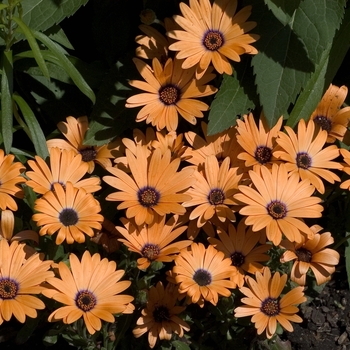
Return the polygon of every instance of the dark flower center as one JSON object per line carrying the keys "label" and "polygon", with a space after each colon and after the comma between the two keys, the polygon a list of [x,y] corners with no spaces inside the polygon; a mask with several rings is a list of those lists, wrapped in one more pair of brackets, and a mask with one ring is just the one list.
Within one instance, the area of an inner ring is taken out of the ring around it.
{"label": "dark flower center", "polygon": [[287,214],[287,210],[286,205],[281,202],[277,200],[273,201],[267,205],[267,210],[269,215],[273,217],[275,219],[280,219],[284,218]]}
{"label": "dark flower center", "polygon": [[12,299],[16,297],[18,292],[18,284],[13,280],[9,278],[2,278],[4,279],[0,279],[0,299],[6,300],[7,299]]}
{"label": "dark flower center", "polygon": [[60,212],[59,217],[59,221],[65,226],[73,226],[77,224],[79,220],[79,218],[77,212],[73,209],[69,208],[65,208]]}
{"label": "dark flower center", "polygon": [[152,261],[157,258],[160,253],[160,249],[158,245],[151,244],[146,244],[143,248],[142,247],[141,254],[149,260]]}
{"label": "dark flower center", "polygon": [[207,49],[211,51],[215,51],[222,47],[224,43],[224,38],[222,34],[218,31],[214,30],[209,30],[204,36],[203,40],[203,44],[206,48]]}
{"label": "dark flower center", "polygon": [[230,257],[232,262],[232,265],[236,267],[239,267],[244,264],[245,260],[245,256],[242,253],[238,252],[233,252]]}
{"label": "dark flower center", "polygon": [[212,283],[212,278],[211,274],[207,271],[203,269],[199,269],[194,273],[193,278],[193,280],[200,286],[206,286]]}
{"label": "dark flower center", "polygon": [[261,312],[270,317],[278,315],[280,311],[280,307],[279,300],[274,298],[270,298],[270,297],[263,301],[260,308]]}
{"label": "dark flower center", "polygon": [[223,191],[220,189],[212,189],[209,194],[207,198],[210,204],[213,205],[219,205],[223,203],[225,199],[225,195]]}
{"label": "dark flower center", "polygon": [[295,252],[297,256],[299,261],[301,261],[305,262],[310,263],[312,259],[312,253],[308,250],[304,248],[300,248],[295,251]]}
{"label": "dark flower center", "polygon": [[166,105],[171,105],[175,104],[179,101],[181,96],[181,92],[179,88],[174,85],[166,85],[159,90],[159,97],[162,103]]}
{"label": "dark flower center", "polygon": [[85,162],[88,162],[96,159],[97,153],[97,152],[94,147],[88,147],[79,151],[82,156],[82,160]]}
{"label": "dark flower center", "polygon": [[309,154],[305,152],[301,152],[297,154],[296,159],[296,163],[298,167],[304,169],[308,169],[312,164],[312,159],[309,155]]}
{"label": "dark flower center", "polygon": [[326,130],[328,134],[330,132],[332,128],[332,124],[330,120],[327,117],[323,116],[318,116],[314,118],[314,122],[320,127],[323,129],[321,130]]}
{"label": "dark flower center", "polygon": [[269,147],[265,146],[258,146],[256,149],[254,156],[257,161],[261,164],[264,164],[270,161],[272,156],[272,151]]}
{"label": "dark flower center", "polygon": [[160,305],[159,306],[155,306],[153,313],[153,317],[156,323],[161,323],[164,321],[169,321],[170,319],[170,315],[169,310],[166,306]]}
{"label": "dark flower center", "polygon": [[139,203],[143,206],[147,208],[153,207],[154,206],[158,204],[160,198],[160,194],[159,193],[156,189],[152,187],[146,186],[138,191],[138,195],[137,193]]}
{"label": "dark flower center", "polygon": [[76,306],[85,312],[92,310],[96,305],[97,300],[96,299],[96,298],[91,292],[87,290],[79,291],[75,299]]}

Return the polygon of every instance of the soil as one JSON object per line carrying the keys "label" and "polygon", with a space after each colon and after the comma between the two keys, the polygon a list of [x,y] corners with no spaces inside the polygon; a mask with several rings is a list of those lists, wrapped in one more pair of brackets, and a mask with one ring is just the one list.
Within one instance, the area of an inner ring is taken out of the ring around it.
{"label": "soil", "polygon": [[344,265],[344,267],[339,266],[331,281],[327,283],[321,293],[317,296],[308,304],[301,308],[301,315],[304,321],[300,324],[294,324],[294,332],[290,333],[284,333],[286,345],[290,345],[293,350],[325,349],[330,350],[350,350],[350,292]]}

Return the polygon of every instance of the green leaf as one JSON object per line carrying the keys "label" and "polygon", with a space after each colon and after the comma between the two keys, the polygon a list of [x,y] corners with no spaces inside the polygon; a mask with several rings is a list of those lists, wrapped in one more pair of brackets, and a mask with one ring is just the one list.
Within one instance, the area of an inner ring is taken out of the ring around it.
{"label": "green leaf", "polygon": [[34,113],[24,99],[20,96],[16,94],[13,94],[13,98],[16,103],[21,111],[24,119],[28,127],[30,133],[30,137],[32,141],[37,155],[38,155],[45,160],[49,155],[48,150],[46,145],[46,141],[44,133],[43,133]]}
{"label": "green leaf", "polygon": [[33,53],[34,58],[36,61],[44,76],[48,79],[50,78],[49,75],[48,69],[45,62],[38,44],[30,29],[20,18],[14,17],[13,18],[13,19],[17,24],[21,30],[21,31],[25,36],[31,49]]}
{"label": "green leaf", "polygon": [[130,77],[135,69],[130,56],[125,59],[125,64],[117,62],[105,76],[105,78],[102,82],[97,98],[97,102],[92,111],[91,116],[91,121],[89,124],[89,128],[85,136],[84,144],[89,145],[102,145],[107,143],[127,129],[136,127],[135,116],[135,109],[125,107],[125,101],[130,95],[130,88],[127,82],[126,76]]}
{"label": "green leaf", "polygon": [[299,3],[295,1],[289,7],[286,0],[265,0],[271,10],[262,7],[261,2],[257,1],[253,7],[258,25],[254,30],[262,36],[255,45],[260,52],[252,60],[260,101],[269,124],[271,128],[281,115],[287,116],[290,105],[294,103],[297,96],[310,78],[311,73],[315,71],[315,65],[318,64],[325,49],[333,39],[336,30],[339,26],[344,12],[345,0],[338,1],[304,0]]}
{"label": "green leaf", "polygon": [[58,25],[54,25],[46,31],[45,32],[46,36],[47,34],[49,38],[63,46],[71,50],[74,50],[74,48],[70,42],[68,38],[62,28]]}
{"label": "green leaf", "polygon": [[10,5],[6,4],[0,4],[0,11],[4,10],[5,9]]}
{"label": "green leaf", "polygon": [[[74,14],[81,6],[86,4],[89,0],[26,0],[21,2],[22,8],[23,10],[22,19],[25,24],[33,30],[45,31],[50,28],[54,25],[59,23],[66,18]],[[0,40],[0,45],[2,44]]]}
{"label": "green leaf", "polygon": [[324,50],[319,63],[316,66],[315,72],[311,76],[304,89],[298,98],[286,124],[293,128],[301,118],[307,121],[321,99],[324,92],[328,88],[339,68],[350,46],[350,38],[349,34],[350,30],[350,9],[347,9],[341,26],[335,37],[333,42],[330,42],[328,48]]}
{"label": "green leaf", "polygon": [[8,155],[11,149],[13,138],[13,107],[12,103],[13,81],[13,72],[12,51],[4,51],[2,58],[2,66],[1,89],[1,130],[5,151]]}
{"label": "green leaf", "polygon": [[255,103],[257,98],[255,89],[253,76],[247,60],[245,64],[238,65],[232,76],[229,76],[225,74],[221,85],[219,91],[216,95],[214,101],[211,103],[209,115],[208,134],[209,135],[215,134],[235,125],[237,117],[248,113],[250,110],[255,108]]}
{"label": "green leaf", "polygon": [[53,58],[67,73],[71,78],[80,91],[84,94],[94,103],[95,103],[96,98],[94,93],[90,87],[84,79],[80,73],[74,66],[65,54],[65,50],[59,45],[53,41],[48,37],[44,34],[37,31],[33,31],[34,36],[44,44],[51,52]]}

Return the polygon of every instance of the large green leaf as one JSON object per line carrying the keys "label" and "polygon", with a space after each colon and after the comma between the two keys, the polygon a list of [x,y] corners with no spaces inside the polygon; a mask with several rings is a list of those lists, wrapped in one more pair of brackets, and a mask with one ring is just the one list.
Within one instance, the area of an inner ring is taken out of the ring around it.
{"label": "large green leaf", "polygon": [[345,0],[334,1],[314,0],[295,1],[288,5],[286,0],[265,0],[267,6],[264,7],[260,0],[253,4],[255,11],[255,19],[258,23],[256,30],[261,36],[260,40],[256,43],[259,53],[252,59],[260,101],[270,126],[273,126],[281,115],[288,115],[288,110],[310,77],[311,73],[315,71],[315,66],[319,63],[322,54],[332,40],[344,14]]}
{"label": "large green leaf", "polygon": [[[22,8],[23,10],[22,19],[25,24],[32,29],[44,31],[56,24],[60,23],[64,19],[74,14],[81,6],[86,4],[89,0],[26,0],[21,2]],[[0,45],[4,45],[3,39],[0,38]]]}
{"label": "large green leaf", "polygon": [[253,77],[250,65],[250,60],[245,60],[238,65],[232,76],[224,75],[224,77],[219,91],[216,95],[214,100],[211,104],[209,116],[208,133],[209,135],[218,133],[228,128],[233,125],[235,125],[237,117],[247,113],[255,107],[255,103],[257,99]]}
{"label": "large green leaf", "polygon": [[343,22],[333,41],[329,43],[328,47],[324,51],[321,57],[319,64],[316,65],[315,71],[299,96],[286,124],[293,128],[300,119],[308,119],[316,107],[324,92],[332,81],[340,66],[350,46],[350,9],[347,9],[344,18]]}

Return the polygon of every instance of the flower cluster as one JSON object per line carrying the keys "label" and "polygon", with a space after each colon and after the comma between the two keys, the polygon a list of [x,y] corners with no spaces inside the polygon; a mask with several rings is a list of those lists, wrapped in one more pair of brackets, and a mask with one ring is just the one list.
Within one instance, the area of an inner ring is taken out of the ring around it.
{"label": "flower cluster", "polygon": [[[215,79],[218,75],[233,74],[233,64],[239,64],[241,55],[259,53],[253,45],[260,37],[250,32],[257,24],[249,19],[252,8],[247,6],[237,10],[237,0],[190,0],[188,4],[180,3],[180,14],[164,19],[164,35],[152,26],[152,13],[144,12],[134,63],[143,80],[129,80],[130,86],[143,91],[127,97],[125,108],[140,108],[135,117],[136,122],[148,124],[145,130],[134,128],[128,135],[98,146],[83,144],[90,125],[87,117],[68,117],[56,126],[64,137],[47,139],[48,157],[33,156],[24,166],[0,149],[0,325],[14,317],[23,324],[27,317],[37,318],[38,311],[47,308],[48,322],[60,322],[65,329],[95,341],[102,332],[105,339],[122,338],[126,332],[120,325],[127,324],[133,337],[143,339],[148,332],[148,346],[154,348],[158,341],[180,340],[184,342],[195,323],[190,316],[207,308],[220,308],[220,303],[233,302],[228,319],[237,326],[239,318],[250,316],[258,334],[270,339],[278,332],[278,324],[286,331],[293,331],[293,322],[302,322],[298,305],[307,301],[304,288],[312,280],[319,286],[330,280],[340,259],[339,253],[331,247],[335,240],[331,232],[324,232],[319,224],[324,214],[324,203],[331,190],[338,186],[339,191],[350,191],[350,153],[341,142],[345,137],[350,116],[350,107],[342,108],[348,88],[331,85],[314,112],[294,128],[285,124],[282,115],[271,128],[262,112],[259,117],[252,112],[237,119],[237,124],[214,135],[208,135],[208,124],[203,120],[196,128],[197,118],[203,118],[217,89]],[[17,229],[14,217],[22,198],[32,210],[28,226]],[[113,326],[123,330],[114,332]]]}

